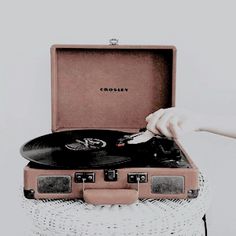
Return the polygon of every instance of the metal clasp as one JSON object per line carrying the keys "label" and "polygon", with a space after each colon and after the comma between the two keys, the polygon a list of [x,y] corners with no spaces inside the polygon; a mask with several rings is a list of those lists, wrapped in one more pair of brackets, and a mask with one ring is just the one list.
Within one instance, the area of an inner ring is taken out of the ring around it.
{"label": "metal clasp", "polygon": [[113,38],[109,40],[110,45],[118,45],[118,42],[119,40],[115,38]]}

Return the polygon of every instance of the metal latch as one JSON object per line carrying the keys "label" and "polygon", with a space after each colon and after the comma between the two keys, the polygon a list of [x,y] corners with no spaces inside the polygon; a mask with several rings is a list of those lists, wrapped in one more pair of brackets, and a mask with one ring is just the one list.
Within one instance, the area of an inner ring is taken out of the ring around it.
{"label": "metal latch", "polygon": [[89,183],[94,183],[95,181],[95,173],[91,172],[76,172],[75,175],[74,179],[76,183],[84,183],[82,182]]}
{"label": "metal latch", "polygon": [[110,169],[106,169],[105,171],[104,169],[104,180],[107,181],[117,181],[117,177],[118,175],[117,170]]}
{"label": "metal latch", "polygon": [[110,45],[118,45],[118,42],[119,40],[115,38],[113,38],[109,40]]}
{"label": "metal latch", "polygon": [[148,177],[147,173],[128,173],[127,178],[128,183],[146,183],[148,181]]}

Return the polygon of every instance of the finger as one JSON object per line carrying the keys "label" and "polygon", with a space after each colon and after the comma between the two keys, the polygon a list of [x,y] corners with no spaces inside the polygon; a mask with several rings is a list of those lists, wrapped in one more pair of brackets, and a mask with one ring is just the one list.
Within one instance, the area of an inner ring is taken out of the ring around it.
{"label": "finger", "polygon": [[161,109],[157,111],[158,112],[153,113],[153,115],[149,121],[146,127],[148,130],[156,134],[161,135],[161,134],[157,128],[156,129],[156,124],[162,115],[164,115],[164,109]]}
{"label": "finger", "polygon": [[169,122],[170,118],[174,115],[170,112],[168,112],[161,116],[161,117],[157,123],[156,124],[156,129],[163,135],[170,138],[171,136],[172,138],[172,135],[169,129],[168,130],[169,124]]}
{"label": "finger", "polygon": [[172,116],[169,122],[169,127],[168,127],[170,132],[171,132],[172,137],[177,138],[175,139],[179,138],[181,132],[180,128],[178,124],[179,121],[177,117],[176,116]]}
{"label": "finger", "polygon": [[162,109],[160,109],[155,112],[150,114],[146,117],[146,121],[149,122],[151,118],[152,119],[154,116],[158,116],[163,114],[164,110],[165,109],[160,108]]}
{"label": "finger", "polygon": [[147,130],[142,134],[133,138],[132,140],[128,141],[128,144],[136,144],[146,142],[151,139],[151,138],[155,136],[155,134]]}
{"label": "finger", "polygon": [[150,114],[145,118],[146,122],[149,122],[152,117],[153,117],[153,113]]}

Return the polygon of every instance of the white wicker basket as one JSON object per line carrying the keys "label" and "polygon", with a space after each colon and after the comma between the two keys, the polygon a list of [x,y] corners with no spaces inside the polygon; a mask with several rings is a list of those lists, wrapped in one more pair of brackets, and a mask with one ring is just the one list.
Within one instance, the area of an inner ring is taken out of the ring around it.
{"label": "white wicker basket", "polygon": [[87,204],[80,200],[73,201],[55,200],[28,200],[24,198],[22,204],[26,211],[32,227],[30,235],[51,236],[103,235],[101,236],[112,235],[142,235],[146,236],[150,235],[199,236],[204,236],[204,225],[202,219],[209,205],[209,185],[201,173],[199,178],[200,190],[198,198],[189,200],[151,200],[149,199],[141,200],[134,204],[130,205],[112,205],[96,206]]}

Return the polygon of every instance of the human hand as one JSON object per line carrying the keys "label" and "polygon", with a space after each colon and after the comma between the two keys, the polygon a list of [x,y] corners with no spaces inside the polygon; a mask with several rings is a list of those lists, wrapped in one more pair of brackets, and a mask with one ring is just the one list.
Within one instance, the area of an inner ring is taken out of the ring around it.
{"label": "human hand", "polygon": [[169,138],[173,138],[177,139],[181,136],[187,133],[200,130],[201,125],[203,121],[202,115],[197,114],[184,109],[180,109],[173,107],[165,109],[160,109],[156,112],[152,113],[146,117],[147,125],[147,131],[141,135],[135,138],[128,143],[132,144],[144,142],[156,135],[163,136]]}
{"label": "human hand", "polygon": [[184,109],[180,109],[173,107],[171,108],[163,109],[159,109],[159,110],[151,114],[146,117],[147,125],[147,130],[148,130],[157,135],[165,136],[169,138],[177,138],[187,133],[200,130],[201,125],[202,121],[202,116]]}

